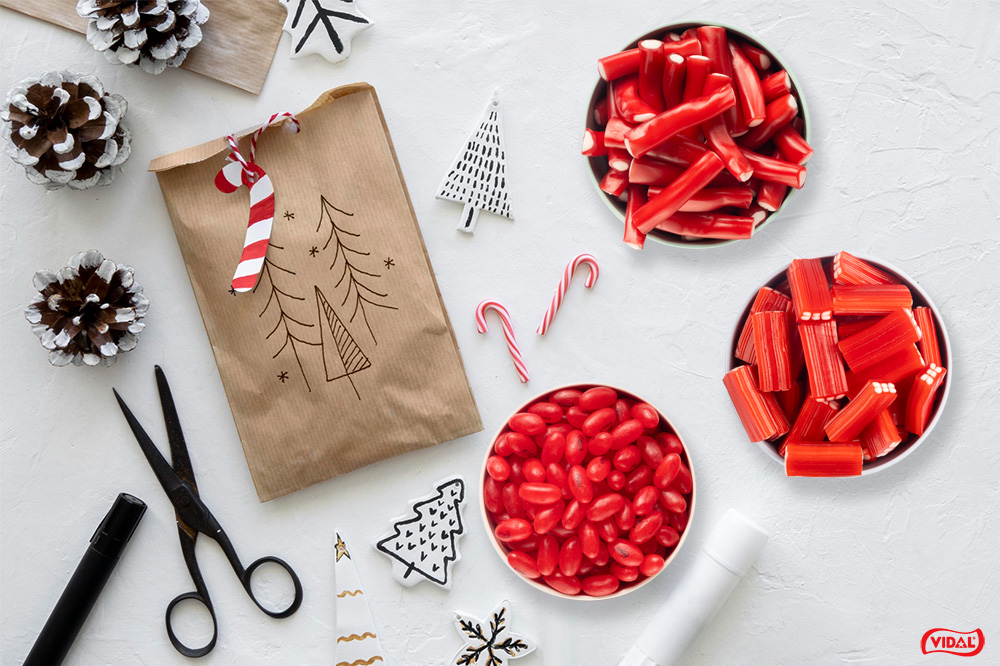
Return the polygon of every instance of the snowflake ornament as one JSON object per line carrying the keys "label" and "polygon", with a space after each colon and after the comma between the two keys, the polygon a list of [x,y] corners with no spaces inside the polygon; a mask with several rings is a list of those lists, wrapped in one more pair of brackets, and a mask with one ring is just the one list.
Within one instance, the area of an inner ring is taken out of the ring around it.
{"label": "snowflake ornament", "polygon": [[279,0],[285,7],[288,13],[283,29],[291,35],[293,41],[291,57],[296,58],[303,55],[319,54],[332,63],[340,62],[350,56],[351,39],[359,33],[372,26],[372,21],[359,11],[354,0]]}
{"label": "snowflake ornament", "polygon": [[456,666],[506,666],[510,660],[525,656],[535,650],[535,644],[526,638],[510,631],[507,624],[510,616],[510,602],[505,600],[490,614],[488,622],[459,613],[455,613],[456,626],[466,643],[465,647],[457,654],[452,662]]}

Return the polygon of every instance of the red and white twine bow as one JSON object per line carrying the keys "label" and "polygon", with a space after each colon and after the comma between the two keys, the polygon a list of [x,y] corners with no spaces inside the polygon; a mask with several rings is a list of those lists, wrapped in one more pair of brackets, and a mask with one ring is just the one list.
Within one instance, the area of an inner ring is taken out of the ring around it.
{"label": "red and white twine bow", "polygon": [[478,332],[483,335],[488,331],[485,316],[487,310],[492,310],[498,314],[500,318],[508,350],[511,356],[521,382],[526,383],[529,379],[528,372],[516,340],[512,322],[508,311],[503,305],[494,300],[484,300],[477,306],[475,314]]}
{"label": "red and white twine bow", "polygon": [[234,192],[245,185],[250,192],[250,206],[249,219],[242,254],[232,281],[232,288],[237,292],[247,292],[253,290],[263,266],[272,230],[275,209],[273,185],[268,175],[255,161],[258,140],[266,128],[277,121],[290,119],[289,130],[296,134],[301,128],[299,120],[290,112],[274,113],[251,137],[249,160],[241,154],[237,139],[232,135],[227,135],[226,139],[231,149],[228,158],[230,162],[216,175],[215,182],[217,189],[226,194]]}
{"label": "red and white twine bow", "polygon": [[600,271],[596,257],[590,254],[585,253],[577,256],[566,266],[564,273],[550,304],[536,332],[540,335],[545,335],[551,325],[555,315],[562,303],[569,285],[577,268],[582,264],[587,264],[590,270],[585,285],[588,289],[592,288],[598,279]]}

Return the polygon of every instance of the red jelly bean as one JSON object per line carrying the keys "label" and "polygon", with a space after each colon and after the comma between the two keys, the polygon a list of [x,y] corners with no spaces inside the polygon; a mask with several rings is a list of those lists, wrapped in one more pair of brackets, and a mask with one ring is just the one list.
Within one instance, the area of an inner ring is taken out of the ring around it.
{"label": "red jelly bean", "polygon": [[680,513],[669,513],[672,524],[677,531],[681,533],[685,531],[689,518],[689,514],[685,512]]}
{"label": "red jelly bean", "polygon": [[600,538],[605,542],[609,543],[618,538],[619,531],[614,521],[610,519],[596,524],[597,531]]}
{"label": "red jelly bean", "polygon": [[649,554],[644,557],[642,564],[638,567],[641,574],[647,577],[652,577],[659,573],[664,568],[664,559],[660,555],[654,554]]}
{"label": "red jelly bean", "polygon": [[490,513],[498,513],[504,509],[502,494],[503,484],[488,475],[484,483],[483,496],[484,505]]}
{"label": "red jelly bean", "polygon": [[549,576],[543,578],[544,582],[557,591],[568,596],[574,596],[580,594],[582,587],[580,580],[574,576],[565,576],[560,572],[556,572]]}
{"label": "red jelly bean", "polygon": [[687,504],[683,496],[675,490],[671,488],[660,491],[660,503],[671,512],[678,514],[686,512]]}
{"label": "red jelly bean", "polygon": [[536,560],[526,553],[516,550],[508,553],[507,558],[508,564],[516,571],[523,576],[530,579],[535,579],[541,576]]}
{"label": "red jelly bean", "polygon": [[664,453],[675,453],[679,454],[683,453],[684,449],[679,438],[674,433],[660,432],[655,435],[656,439],[664,449]]}
{"label": "red jelly bean", "polygon": [[[526,538],[518,541],[513,544],[519,551],[530,553],[537,550],[539,543],[539,537],[533,534]],[[503,521],[497,521],[498,523]]]}
{"label": "red jelly bean", "polygon": [[629,540],[636,544],[642,544],[654,539],[657,535],[663,524],[663,515],[654,512],[635,525],[629,533]]}
{"label": "red jelly bean", "polygon": [[632,567],[624,566],[616,562],[611,562],[609,568],[612,575],[622,582],[633,582],[637,580],[640,572],[637,567]]}
{"label": "red jelly bean", "polygon": [[519,485],[525,481],[523,470],[523,466],[524,460],[516,457],[514,458],[508,459],[510,466],[510,473],[508,481]]}
{"label": "red jelly bean", "polygon": [[524,506],[519,494],[519,485],[509,481],[502,489],[502,500],[504,507],[511,517],[523,517],[525,514]]}
{"label": "red jelly bean", "polygon": [[674,453],[670,453],[665,456],[660,464],[656,469],[654,476],[654,485],[658,488],[665,489],[674,481],[679,471],[681,463],[680,457]]}
{"label": "red jelly bean", "polygon": [[598,567],[602,567],[608,564],[610,557],[607,545],[603,540],[598,546],[598,553],[592,560],[594,565]]}
{"label": "red jelly bean", "polygon": [[586,458],[586,442],[583,433],[578,430],[573,430],[566,436],[565,457],[566,462],[570,465],[578,465]]}
{"label": "red jelly bean", "polygon": [[507,435],[510,433],[502,433],[497,439],[494,445],[494,450],[498,456],[506,457],[511,455],[514,453],[514,449],[507,440]]}
{"label": "red jelly bean", "polygon": [[601,456],[608,452],[611,448],[611,434],[606,432],[602,432],[591,438],[588,444],[588,450],[591,455],[596,456]]}
{"label": "red jelly bean", "polygon": [[640,544],[637,544],[645,555],[654,554],[662,555],[663,548],[654,538]]}
{"label": "red jelly bean", "polygon": [[583,556],[580,541],[578,537],[573,536],[568,538],[562,545],[560,550],[558,566],[561,573],[567,576],[573,576],[578,573],[583,560]]}
{"label": "red jelly bean", "polygon": [[507,433],[506,441],[515,454],[524,457],[532,457],[536,455],[537,451],[537,444],[532,438],[522,433],[516,432]]}
{"label": "red jelly bean", "polygon": [[573,389],[563,389],[558,391],[557,391],[550,396],[549,401],[565,408],[577,405],[582,394],[579,390]]}
{"label": "red jelly bean", "polygon": [[546,481],[559,487],[562,491],[563,499],[568,499],[572,497],[569,485],[567,472],[559,465],[554,463],[547,466],[546,471]]}
{"label": "red jelly bean", "polygon": [[620,583],[616,577],[610,574],[588,576],[581,581],[581,588],[583,592],[589,596],[598,597],[611,595],[617,591]]}
{"label": "red jelly bean", "polygon": [[558,486],[549,483],[539,482],[525,482],[518,488],[518,493],[522,500],[539,505],[547,505],[554,504],[560,501],[562,497],[562,493]]}
{"label": "red jelly bean", "polygon": [[643,554],[637,546],[628,540],[621,539],[617,539],[610,544],[609,551],[611,558],[624,566],[633,567],[638,567],[643,561]]}
{"label": "red jelly bean", "polygon": [[563,417],[563,410],[559,405],[549,402],[538,402],[526,409],[528,413],[536,415],[543,419],[544,423],[551,424],[559,422]]}
{"label": "red jelly bean", "polygon": [[509,418],[508,424],[513,431],[532,437],[539,435],[545,432],[546,428],[546,424],[544,420],[536,414],[526,413],[517,413]]}
{"label": "red jelly bean", "polygon": [[499,482],[506,481],[510,474],[510,466],[506,459],[497,455],[493,455],[488,458],[486,466],[487,472],[491,478]]}
{"label": "red jelly bean", "polygon": [[659,413],[649,404],[640,402],[633,406],[631,412],[632,417],[640,422],[645,429],[651,429],[656,427],[659,423]]}
{"label": "red jelly bean", "polygon": [[635,468],[641,460],[641,456],[637,447],[630,444],[621,449],[616,452],[613,458],[613,464],[615,468],[623,472],[629,472]]}
{"label": "red jelly bean", "polygon": [[494,531],[497,538],[503,542],[512,542],[527,538],[532,532],[532,526],[528,521],[518,518],[512,518],[497,525]]}
{"label": "red jelly bean", "polygon": [[547,535],[542,537],[539,543],[537,555],[537,568],[540,574],[547,576],[552,574],[556,571],[559,561],[559,555],[560,551],[558,542],[552,535]]}
{"label": "red jelly bean", "polygon": [[547,436],[555,432],[557,432],[565,436],[567,434],[574,429],[572,425],[562,420],[561,422],[549,425],[546,431],[546,436]]}
{"label": "red jelly bean", "polygon": [[546,477],[546,472],[545,467],[540,460],[536,458],[532,458],[525,461],[522,470],[526,481],[533,482],[538,482],[545,481]]}
{"label": "red jelly bean", "polygon": [[547,466],[551,464],[560,462],[564,454],[566,446],[566,438],[564,434],[559,432],[550,432],[545,436],[540,458],[542,463]]}
{"label": "red jelly bean", "polygon": [[536,514],[533,521],[533,528],[535,533],[543,535],[546,534],[558,524],[563,514],[565,507],[561,501],[550,506],[540,509]]}
{"label": "red jelly bean", "polygon": [[626,485],[626,476],[622,471],[615,469],[609,473],[606,481],[610,489],[616,491],[621,491]]}
{"label": "red jelly bean", "polygon": [[679,491],[684,494],[692,493],[693,487],[693,478],[688,467],[682,463],[679,470],[676,478],[674,484]]}
{"label": "red jelly bean", "polygon": [[596,568],[593,562],[588,558],[584,557],[582,561],[579,569],[576,576],[585,576],[593,572]]}
{"label": "red jelly bean", "polygon": [[586,474],[589,479],[594,482],[600,482],[606,480],[611,468],[611,463],[608,458],[601,456],[591,460],[586,469]]}
{"label": "red jelly bean", "polygon": [[613,389],[606,387],[596,387],[586,390],[580,397],[579,402],[579,406],[583,409],[591,412],[614,405],[618,398],[617,392]]}
{"label": "red jelly bean", "polygon": [[611,433],[611,448],[615,450],[621,449],[625,446],[637,441],[639,437],[643,435],[643,428],[641,424],[638,420],[632,419],[622,423],[613,429]]}
{"label": "red jelly bean", "polygon": [[653,469],[644,464],[639,466],[628,475],[625,487],[626,492],[633,495],[642,488],[653,484],[654,473]]}
{"label": "red jelly bean", "polygon": [[655,470],[659,465],[665,455],[663,448],[654,438],[643,435],[637,442],[643,460],[646,465]]}
{"label": "red jelly bean", "polygon": [[616,401],[614,406],[616,411],[616,417],[615,424],[616,426],[630,419],[631,414],[630,405],[624,400],[620,399]]}
{"label": "red jelly bean", "polygon": [[676,529],[668,525],[665,525],[657,532],[656,539],[659,544],[667,548],[670,548],[677,545],[680,539],[680,535]]}
{"label": "red jelly bean", "polygon": [[589,415],[583,423],[581,429],[586,437],[594,437],[599,433],[613,426],[615,418],[615,409],[607,407],[595,412]]}
{"label": "red jelly bean", "polygon": [[592,522],[599,522],[604,521],[610,518],[620,511],[625,502],[624,498],[620,495],[616,493],[609,493],[594,500],[587,510],[587,519]]}
{"label": "red jelly bean", "polygon": [[582,554],[589,559],[593,560],[598,555],[600,544],[600,538],[596,528],[593,523],[586,521],[580,525],[578,532],[582,550]]}
{"label": "red jelly bean", "polygon": [[633,504],[636,514],[640,516],[644,516],[652,512],[654,507],[659,499],[659,490],[654,486],[645,486],[635,493],[633,500]]}
{"label": "red jelly bean", "polygon": [[572,406],[567,409],[565,415],[566,420],[572,427],[577,429],[581,428],[583,424],[589,416],[589,412],[583,410],[577,406]]}
{"label": "red jelly bean", "polygon": [[591,481],[588,477],[585,469],[579,465],[574,465],[569,469],[568,474],[569,487],[573,497],[583,504],[588,504],[594,499],[593,486]]}
{"label": "red jelly bean", "polygon": [[636,516],[631,501],[625,500],[623,507],[615,516],[615,522],[618,528],[622,532],[627,532],[632,529],[636,522]]}
{"label": "red jelly bean", "polygon": [[565,511],[561,520],[561,525],[568,530],[575,530],[584,521],[586,512],[586,505],[575,499],[570,501]]}

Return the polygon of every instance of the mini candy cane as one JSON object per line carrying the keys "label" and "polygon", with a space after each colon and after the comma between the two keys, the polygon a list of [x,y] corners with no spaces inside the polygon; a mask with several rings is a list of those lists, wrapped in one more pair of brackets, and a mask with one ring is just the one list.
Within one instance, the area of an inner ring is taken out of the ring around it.
{"label": "mini candy cane", "polygon": [[511,356],[521,382],[525,383],[529,381],[529,375],[518,345],[509,313],[503,305],[494,300],[484,300],[476,307],[476,319],[478,332],[483,335],[488,331],[485,316],[486,310],[493,310],[499,315],[503,329],[508,350]]}
{"label": "mini candy cane", "polygon": [[254,288],[263,266],[272,230],[275,206],[274,201],[274,189],[268,174],[255,163],[257,144],[260,136],[267,127],[279,119],[289,118],[293,123],[288,127],[294,134],[300,130],[300,122],[291,112],[275,113],[252,135],[248,161],[240,152],[237,139],[232,135],[225,137],[232,151],[228,157],[231,161],[216,175],[215,186],[222,192],[228,194],[234,192],[245,184],[250,194],[250,213],[242,255],[232,281],[232,288],[237,292],[248,292]]}
{"label": "mini candy cane", "polygon": [[577,256],[566,266],[563,276],[541,323],[536,332],[540,335],[545,335],[551,325],[552,321],[562,302],[576,269],[582,264],[587,264],[590,270],[585,285],[588,289],[592,288],[598,279],[600,270],[595,256],[585,253]]}

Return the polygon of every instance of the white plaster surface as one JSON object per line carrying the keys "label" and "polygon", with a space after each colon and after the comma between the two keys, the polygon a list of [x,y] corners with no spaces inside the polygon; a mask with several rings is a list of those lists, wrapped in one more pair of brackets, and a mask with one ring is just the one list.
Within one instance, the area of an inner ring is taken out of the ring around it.
{"label": "white plaster surface", "polygon": [[[110,387],[117,386],[165,448],[151,367],[159,362],[171,378],[202,493],[246,560],[277,553],[299,570],[307,595],[300,612],[287,620],[271,620],[252,607],[215,544],[200,544],[198,554],[218,612],[221,638],[204,665],[332,664],[334,528],[351,541],[386,648],[398,665],[443,665],[462,644],[450,621],[453,609],[481,615],[509,597],[519,629],[540,644],[519,666],[614,666],[685,569],[712,524],[731,506],[756,519],[774,535],[757,563],[686,658],[685,665],[953,664],[958,657],[920,654],[919,639],[928,628],[984,629],[987,646],[970,664],[1000,664],[1000,446],[1000,358],[997,347],[1000,258],[1000,6],[995,2],[890,1],[528,2],[370,1],[361,5],[376,25],[355,40],[351,59],[334,67],[319,58],[289,60],[286,35],[260,98],[181,70],[154,77],[108,64],[78,35],[5,10],[0,15],[0,89],[48,68],[92,71],[129,100],[134,155],[113,187],[50,194],[29,183],[10,160],[0,160],[1,438],[0,449],[0,644],[3,665],[19,665],[115,494],[125,490],[146,499],[150,509],[66,664],[164,665],[189,663],[168,645],[161,616],[168,601],[191,586],[179,552],[172,512],[114,403]],[[328,87],[368,80],[378,91],[487,431],[365,469],[263,505],[258,504],[202,323],[155,179],[144,171],[151,158],[257,123],[275,110],[302,110]],[[654,584],[623,599],[588,604],[551,599],[519,581],[494,554],[474,510],[450,593],[425,585],[405,590],[392,579],[387,560],[363,548],[435,481],[452,472],[475,478],[491,433],[515,406],[553,385],[579,380],[615,382],[648,397],[670,416],[690,446],[699,480],[698,511],[688,546]],[[802,82],[811,112],[816,150],[806,187],[780,219],[749,242],[705,252],[653,245],[639,255],[620,243],[620,226],[601,203],[578,153],[585,106],[595,79],[595,60],[659,24],[692,19],[718,20],[746,28],[780,51]],[[842,249],[886,259],[914,277],[935,299],[950,330],[955,359],[950,404],[929,442],[902,463],[871,477],[843,480],[790,479],[744,435],[720,382],[735,316],[760,282],[793,257],[826,255]],[[92,246],[134,267],[153,304],[139,346],[111,368],[51,368],[22,315],[33,273]],[[454,231],[461,206],[434,199],[435,186],[498,84],[505,102],[509,168],[516,223],[483,213],[474,238]],[[596,253],[604,270],[593,293],[575,283],[548,337],[532,334],[565,262],[580,250]],[[498,331],[476,335],[472,309],[485,297],[500,298],[511,310],[533,381],[519,385]]]}

